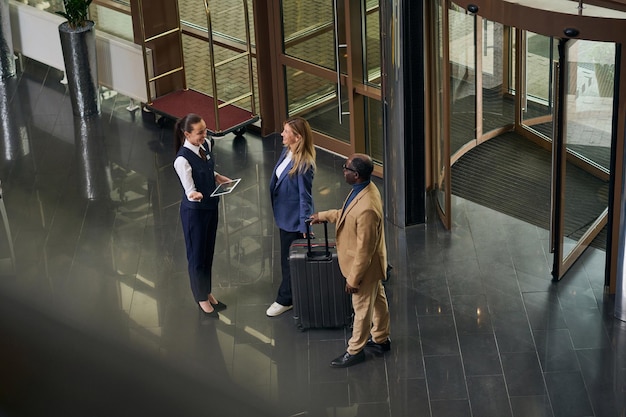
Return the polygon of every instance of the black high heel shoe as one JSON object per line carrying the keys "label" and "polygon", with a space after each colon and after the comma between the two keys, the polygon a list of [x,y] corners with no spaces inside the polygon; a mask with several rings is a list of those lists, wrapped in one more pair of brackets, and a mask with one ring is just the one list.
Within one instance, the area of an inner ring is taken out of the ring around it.
{"label": "black high heel shoe", "polygon": [[226,309],[227,307],[227,305],[218,300],[216,305],[212,303],[210,304],[214,307],[214,311],[222,311]]}
{"label": "black high heel shoe", "polygon": [[202,316],[206,318],[208,317],[213,318],[219,318],[219,316],[218,311],[214,308],[215,309],[211,312],[210,313],[206,312],[199,306],[199,310]]}

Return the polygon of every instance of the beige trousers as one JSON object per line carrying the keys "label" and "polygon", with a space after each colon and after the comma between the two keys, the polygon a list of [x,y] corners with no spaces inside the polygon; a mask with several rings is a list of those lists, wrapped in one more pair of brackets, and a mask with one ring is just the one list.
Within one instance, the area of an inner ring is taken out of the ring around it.
{"label": "beige trousers", "polygon": [[378,280],[370,283],[362,283],[357,293],[352,294],[352,301],[354,312],[354,319],[352,336],[348,342],[348,347],[347,352],[352,355],[361,351],[364,347],[371,334],[373,340],[377,343],[382,343],[389,337],[390,331],[390,319],[387,300],[382,281]]}

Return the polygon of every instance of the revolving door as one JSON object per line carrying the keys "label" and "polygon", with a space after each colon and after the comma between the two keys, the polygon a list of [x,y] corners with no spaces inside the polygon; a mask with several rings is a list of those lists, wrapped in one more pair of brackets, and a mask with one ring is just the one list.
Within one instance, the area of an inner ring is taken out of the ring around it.
{"label": "revolving door", "polygon": [[[619,208],[622,192],[624,119],[624,87],[618,83],[624,66],[621,49],[626,33],[616,28],[625,23],[623,13],[588,6],[580,12],[573,2],[560,1],[549,11],[524,6],[524,1],[516,3],[501,2],[501,7],[490,7],[490,2],[448,2],[440,0],[429,4],[428,14],[431,24],[428,34],[431,47],[429,54],[431,80],[429,92],[432,180],[438,214],[446,227],[451,228],[453,165],[465,155],[490,140],[529,141],[543,150],[548,160],[547,169],[534,175],[518,213],[536,211],[537,225],[550,231],[549,249],[553,256],[552,279],[560,280],[590,244],[602,244],[607,252],[607,287],[614,292],[615,274],[619,257],[616,243],[621,215]],[[489,169],[510,169],[518,160],[530,167],[530,155],[504,155],[508,160],[492,160]],[[491,191],[495,199],[512,192],[512,183]],[[597,16],[603,13],[604,25],[598,25]]]}

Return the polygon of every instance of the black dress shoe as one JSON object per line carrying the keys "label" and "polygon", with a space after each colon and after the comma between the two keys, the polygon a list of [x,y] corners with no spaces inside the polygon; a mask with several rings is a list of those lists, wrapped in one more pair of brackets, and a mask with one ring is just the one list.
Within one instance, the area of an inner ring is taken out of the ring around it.
{"label": "black dress shoe", "polygon": [[203,317],[208,318],[219,318],[219,315],[217,310],[215,309],[211,312],[210,313],[206,312],[199,306],[200,315]]}
{"label": "black dress shoe", "polygon": [[382,354],[386,352],[390,351],[391,343],[391,342],[389,338],[385,341],[381,343],[378,343],[374,342],[372,338],[370,337],[367,342],[365,346],[367,348],[379,354]]}
{"label": "black dress shoe", "polygon": [[218,300],[217,304],[215,304],[211,303],[211,304],[214,308],[214,311],[222,311],[226,309],[227,307],[227,305]]}
{"label": "black dress shoe", "polygon": [[356,354],[352,355],[346,352],[331,362],[331,367],[335,367],[342,368],[351,366],[365,361],[365,355],[364,351],[361,351]]}

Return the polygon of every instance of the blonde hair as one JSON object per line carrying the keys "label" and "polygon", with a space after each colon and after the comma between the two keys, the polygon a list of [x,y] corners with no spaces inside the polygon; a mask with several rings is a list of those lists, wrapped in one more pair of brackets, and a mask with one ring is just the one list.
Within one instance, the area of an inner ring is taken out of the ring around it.
{"label": "blonde hair", "polygon": [[293,117],[288,119],[283,123],[283,127],[288,124],[295,134],[300,136],[301,140],[297,141],[292,152],[293,166],[289,172],[289,176],[293,176],[297,174],[302,174],[311,168],[315,171],[316,167],[316,152],[313,143],[313,135],[309,123],[304,119],[300,117]]}

